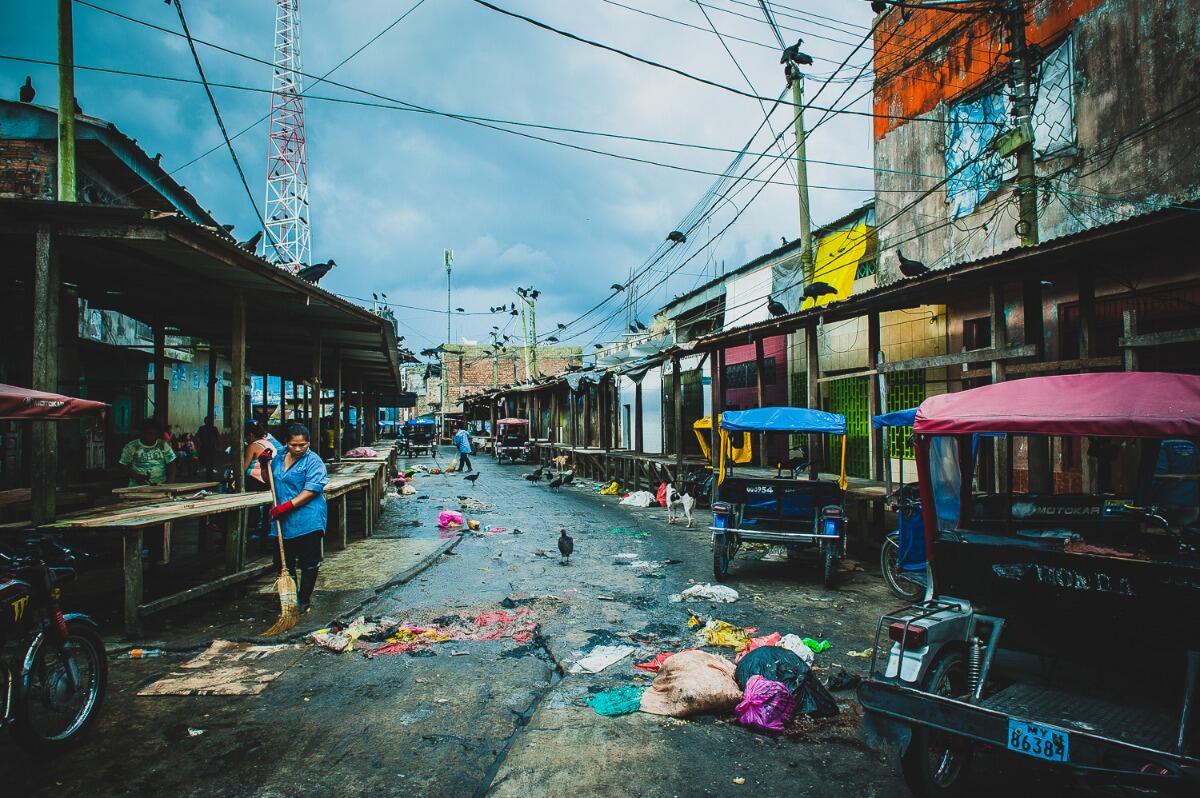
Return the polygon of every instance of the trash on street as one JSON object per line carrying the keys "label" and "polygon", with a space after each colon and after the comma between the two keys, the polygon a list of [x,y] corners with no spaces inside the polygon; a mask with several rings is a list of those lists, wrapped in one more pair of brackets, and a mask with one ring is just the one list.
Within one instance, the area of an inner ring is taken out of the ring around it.
{"label": "trash on street", "polygon": [[731,712],[741,700],[742,692],[734,678],[734,665],[727,659],[702,651],[684,651],[666,660],[651,686],[642,696],[641,711],[652,714],[682,717],[703,714]]}
{"label": "trash on street", "polygon": [[586,702],[594,709],[597,714],[604,716],[617,716],[639,712],[642,694],[647,690],[645,685],[630,684],[622,687],[614,688],[597,693],[587,698]]}
{"label": "trash on street", "polygon": [[721,603],[733,603],[739,599],[739,594],[735,589],[722,585],[706,584],[694,585],[677,594],[671,596],[670,600],[674,602],[685,601],[707,601]]}

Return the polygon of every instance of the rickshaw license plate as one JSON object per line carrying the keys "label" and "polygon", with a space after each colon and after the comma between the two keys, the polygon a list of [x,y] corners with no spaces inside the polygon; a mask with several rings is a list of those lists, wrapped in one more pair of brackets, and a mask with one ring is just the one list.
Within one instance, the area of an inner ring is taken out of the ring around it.
{"label": "rickshaw license plate", "polygon": [[1047,761],[1062,762],[1069,762],[1069,736],[1067,732],[1021,720],[1009,719],[1007,748],[1011,750]]}

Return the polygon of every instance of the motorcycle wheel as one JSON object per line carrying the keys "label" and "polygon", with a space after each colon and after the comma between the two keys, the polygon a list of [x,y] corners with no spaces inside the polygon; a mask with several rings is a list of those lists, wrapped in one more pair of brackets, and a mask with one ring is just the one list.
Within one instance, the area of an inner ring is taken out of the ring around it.
{"label": "motorcycle wheel", "polygon": [[[914,795],[924,798],[949,798],[963,794],[967,787],[967,776],[973,756],[973,749],[970,741],[956,735],[934,730],[924,726],[914,726],[911,740],[901,759],[901,768],[906,784]],[[938,696],[961,697],[968,692],[965,658],[961,652],[951,651],[943,656],[934,664],[925,680],[926,690]]]}
{"label": "motorcycle wheel", "polygon": [[836,578],[838,563],[837,548],[834,543],[826,541],[822,545],[822,551],[821,551],[823,571],[823,581],[825,589],[833,589],[836,584]]}
{"label": "motorcycle wheel", "polygon": [[[22,677],[21,689],[16,699],[14,733],[19,743],[28,750],[42,754],[54,754],[68,749],[79,742],[94,727],[104,700],[107,685],[108,665],[104,645],[97,633],[88,625],[77,622],[68,622],[68,638],[61,650],[43,635],[36,640],[30,659],[33,666]],[[73,690],[68,686],[67,661],[74,662],[79,681]]]}
{"label": "motorcycle wheel", "polygon": [[723,582],[727,578],[730,566],[734,553],[734,549],[733,545],[728,543],[721,544],[713,542],[713,569],[714,577],[717,582]]}
{"label": "motorcycle wheel", "polygon": [[899,546],[895,538],[889,535],[883,542],[881,549],[880,567],[885,582],[892,593],[902,600],[914,602],[922,598],[926,589],[922,584],[903,575],[899,565]]}

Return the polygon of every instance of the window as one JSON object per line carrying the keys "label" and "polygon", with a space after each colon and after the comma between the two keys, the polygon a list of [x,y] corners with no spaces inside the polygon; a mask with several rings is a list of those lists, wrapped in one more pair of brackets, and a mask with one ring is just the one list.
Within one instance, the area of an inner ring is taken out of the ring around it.
{"label": "window", "polygon": [[963,346],[967,351],[991,347],[991,318],[986,316],[972,319],[964,319],[963,324]]}
{"label": "window", "polygon": [[855,274],[855,280],[860,279],[874,275],[877,273],[878,262],[876,258],[862,259],[857,266]]}
{"label": "window", "polygon": [[[757,373],[755,361],[726,365],[723,374],[723,389],[728,390],[734,389],[757,388]],[[764,386],[775,385],[775,358],[764,358]]]}

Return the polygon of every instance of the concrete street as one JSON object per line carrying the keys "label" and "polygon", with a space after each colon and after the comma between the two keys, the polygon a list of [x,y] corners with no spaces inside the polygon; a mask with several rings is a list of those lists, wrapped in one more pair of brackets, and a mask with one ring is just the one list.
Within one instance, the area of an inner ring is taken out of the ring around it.
{"label": "concrete street", "polygon": [[[687,608],[740,625],[831,640],[833,648],[817,656],[818,666],[864,672],[867,660],[847,655],[869,647],[879,615],[897,604],[873,569],[845,572],[838,591],[823,590],[815,564],[755,561],[761,552],[738,557],[730,583],[742,597],[729,605],[670,603],[668,595],[712,578],[706,513],[698,513],[694,528],[665,525],[665,510],[620,508],[615,497],[599,497],[588,482],[555,492],[519,479],[529,468],[478,458],[483,473],[473,489],[457,475],[419,477],[418,496],[390,498],[377,536],[327,560],[314,612],[297,633],[343,618],[387,615],[419,621],[498,609],[506,598],[530,609],[541,630],[532,642],[451,640],[420,654],[366,658],[358,653],[335,654],[310,645],[297,649],[280,675],[258,696],[136,696],[138,690],[202,651],[213,638],[247,639],[270,623],[279,606],[266,580],[241,601],[215,596],[206,607],[156,632],[165,656],[152,660],[112,656],[110,694],[97,731],[81,748],[50,763],[33,762],[6,740],[0,747],[0,781],[8,795],[137,795],[270,796],[323,795],[513,796],[908,795],[892,758],[869,750],[860,736],[854,691],[840,692],[841,718],[806,722],[782,737],[752,733],[725,716],[678,720],[639,713],[615,718],[599,716],[582,701],[591,692],[642,680],[628,658],[595,675],[564,673],[576,653],[597,643],[628,642],[630,633],[659,636],[644,651],[688,647]],[[977,775],[978,795],[1071,794],[1072,787],[1003,760],[983,759]],[[510,533],[465,536],[457,546],[437,534],[436,515],[462,494],[496,506],[494,510],[470,515]],[[666,578],[644,578],[614,557],[626,551],[646,560],[679,560],[660,569]],[[560,566],[555,542],[560,525],[575,537],[576,555]],[[644,531],[645,537],[613,533],[614,529]]]}

